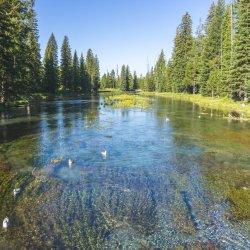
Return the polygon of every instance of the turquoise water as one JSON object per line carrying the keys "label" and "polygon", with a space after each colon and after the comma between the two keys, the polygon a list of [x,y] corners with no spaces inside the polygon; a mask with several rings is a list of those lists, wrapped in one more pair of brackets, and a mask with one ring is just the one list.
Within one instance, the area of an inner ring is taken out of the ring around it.
{"label": "turquoise water", "polygon": [[[245,176],[249,176],[250,123],[225,120],[221,112],[202,109],[192,104],[164,98],[154,98],[152,108],[148,110],[132,109],[113,109],[105,105],[102,97],[91,96],[81,100],[71,100],[46,102],[28,107],[24,107],[4,113],[0,122],[0,164],[1,168],[0,205],[0,219],[10,218],[9,230],[0,232],[0,244],[1,248],[19,249],[20,246],[35,249],[191,249],[250,249],[250,228],[248,218],[235,221],[227,196],[232,185],[248,194],[250,185]],[[244,175],[244,185],[227,184],[232,181],[227,179],[232,170]],[[212,186],[210,173],[219,172],[216,178],[225,182],[220,184],[229,190],[227,194],[222,190]],[[12,189],[21,187],[21,192],[14,197]],[[101,152],[107,150],[107,156],[103,157]],[[67,165],[69,159],[73,160],[72,166]]]}

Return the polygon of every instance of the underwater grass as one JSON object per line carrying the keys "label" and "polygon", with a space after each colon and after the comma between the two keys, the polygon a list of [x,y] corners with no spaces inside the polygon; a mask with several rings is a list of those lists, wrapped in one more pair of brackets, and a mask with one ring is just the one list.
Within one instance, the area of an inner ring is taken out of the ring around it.
{"label": "underwater grass", "polygon": [[150,106],[150,98],[142,96],[131,94],[122,94],[118,95],[114,95],[110,96],[105,99],[105,103],[106,105],[110,105],[113,108],[131,108],[148,109]]}
{"label": "underwater grass", "polygon": [[34,155],[35,157],[36,151],[36,144],[37,138],[33,136],[26,136],[19,140],[13,141],[2,146],[2,157],[5,157],[5,161],[7,161],[9,166],[13,169],[25,169],[31,165]]}
{"label": "underwater grass", "polygon": [[234,166],[229,167],[214,165],[213,167],[204,171],[204,176],[207,181],[207,185],[211,193],[213,200],[218,203],[229,202],[230,206],[229,211],[230,213],[229,218],[233,221],[237,221],[250,220],[250,170],[241,168]]}
{"label": "underwater grass", "polygon": [[236,117],[230,117],[231,119],[235,119],[250,120],[250,104],[248,104],[244,102],[236,102],[232,100],[227,98],[207,97],[202,96],[198,94],[174,93],[170,93],[148,92],[141,92],[140,95],[143,96],[159,96],[176,99],[177,100],[181,100],[185,101],[192,102],[202,107],[220,110],[224,112],[226,116],[230,116],[230,113],[234,112],[239,115],[239,117],[235,116]]}

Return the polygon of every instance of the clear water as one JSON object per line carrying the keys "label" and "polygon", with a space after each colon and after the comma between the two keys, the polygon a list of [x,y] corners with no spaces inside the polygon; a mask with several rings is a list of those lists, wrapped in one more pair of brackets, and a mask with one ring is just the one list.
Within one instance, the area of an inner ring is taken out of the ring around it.
{"label": "clear water", "polygon": [[[10,220],[9,229],[0,231],[0,248],[20,249],[20,246],[33,249],[250,249],[250,227],[248,219],[232,220],[231,205],[222,191],[212,187],[209,183],[210,172],[218,171],[218,178],[223,179],[224,172],[234,170],[249,176],[250,166],[250,123],[224,120],[222,113],[212,110],[204,110],[193,104],[162,98],[154,98],[151,110],[125,109],[113,109],[104,105],[102,97],[91,97],[80,100],[71,100],[48,102],[35,106],[25,107],[2,114],[0,125],[0,182],[0,220],[8,216]],[[21,187],[21,192],[14,197],[12,189]],[[244,189],[247,193],[249,182],[244,182]],[[100,153],[105,150],[108,152],[106,158]],[[225,178],[223,185],[227,186],[230,181]],[[67,165],[69,158],[73,160],[72,166]]]}

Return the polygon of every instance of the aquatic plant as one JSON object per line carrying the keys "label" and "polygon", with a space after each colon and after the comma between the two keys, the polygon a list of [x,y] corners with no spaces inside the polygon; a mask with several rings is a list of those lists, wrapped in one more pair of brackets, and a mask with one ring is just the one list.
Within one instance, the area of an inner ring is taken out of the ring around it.
{"label": "aquatic plant", "polygon": [[250,171],[239,166],[226,166],[222,164],[220,165],[214,163],[215,165],[207,169],[203,169],[204,176],[207,181],[207,185],[210,191],[211,197],[216,203],[229,202],[230,207],[229,219],[236,221],[246,220],[250,220]]}
{"label": "aquatic plant", "polygon": [[110,96],[105,99],[105,104],[110,106],[113,108],[131,108],[148,109],[150,106],[150,98],[137,95],[127,94],[121,94],[119,95],[114,95]]}

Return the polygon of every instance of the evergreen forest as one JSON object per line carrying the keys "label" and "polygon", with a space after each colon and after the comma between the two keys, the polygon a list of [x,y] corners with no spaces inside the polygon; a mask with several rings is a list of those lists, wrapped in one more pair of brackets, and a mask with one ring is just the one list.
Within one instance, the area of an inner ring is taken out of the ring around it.
{"label": "evergreen forest", "polygon": [[100,76],[99,62],[98,58],[90,48],[85,55],[71,49],[69,37],[65,36],[62,44],[59,49],[54,33],[49,38],[43,57],[40,52],[38,25],[34,8],[35,0],[1,0],[0,5],[0,101],[2,105],[20,100],[24,97],[30,99],[37,93],[43,93],[53,95],[59,93],[85,93],[96,92],[100,88],[116,88],[125,91],[133,91],[139,89],[146,91],[168,92],[198,94],[213,97],[226,97],[238,101],[250,101],[250,0],[234,0],[229,4],[225,4],[224,0],[219,0],[211,5],[205,22],[200,24],[193,32],[191,16],[188,12],[184,14],[180,23],[176,30],[171,58],[167,60],[162,50],[154,67],[150,68],[145,76],[137,76],[136,71],[132,71],[128,65],[122,65],[121,69],[112,70]]}

